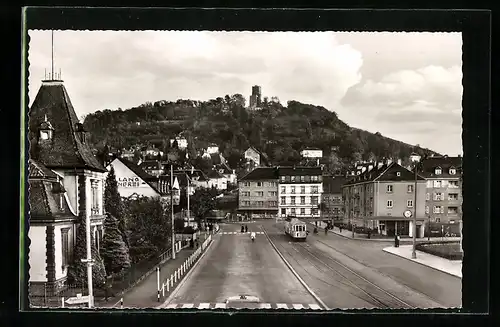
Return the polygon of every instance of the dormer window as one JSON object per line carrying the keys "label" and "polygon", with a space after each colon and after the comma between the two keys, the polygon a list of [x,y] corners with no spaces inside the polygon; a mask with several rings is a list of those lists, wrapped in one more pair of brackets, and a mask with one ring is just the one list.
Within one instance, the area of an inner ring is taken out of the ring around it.
{"label": "dormer window", "polygon": [[81,142],[85,144],[86,140],[86,132],[82,123],[77,123],[75,127],[75,131],[77,135]]}
{"label": "dormer window", "polygon": [[456,169],[454,168],[450,168],[449,171],[450,176],[451,175],[455,175],[456,173]]}
{"label": "dormer window", "polygon": [[52,139],[53,135],[54,128],[52,127],[51,123],[47,120],[47,116],[45,115],[44,121],[41,123],[39,127],[40,137],[41,140],[48,140]]}
{"label": "dormer window", "polygon": [[435,175],[439,175],[443,172],[442,171],[441,167],[437,167],[436,169],[435,167]]}

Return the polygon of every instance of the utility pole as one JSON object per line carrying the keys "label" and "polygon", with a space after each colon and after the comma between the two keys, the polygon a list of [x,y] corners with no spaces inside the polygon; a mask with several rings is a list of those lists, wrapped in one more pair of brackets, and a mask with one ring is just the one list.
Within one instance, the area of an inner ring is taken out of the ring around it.
{"label": "utility pole", "polygon": [[186,175],[187,177],[187,210],[188,226],[190,226],[190,177]]}
{"label": "utility pole", "polygon": [[412,255],[412,259],[416,259],[416,239],[417,225],[416,227],[417,219],[416,211],[417,209],[417,182],[418,174],[417,176],[418,161],[415,161],[415,165],[414,170],[415,174],[414,189],[414,207],[413,228],[413,236]]}
{"label": "utility pole", "polygon": [[171,234],[172,242],[171,240],[172,248],[172,259],[176,259],[175,246],[175,234],[174,215],[174,208],[173,193],[174,191],[173,186],[174,182],[173,175],[173,164],[171,164],[171,181],[170,185],[171,201],[171,220],[172,236]]}

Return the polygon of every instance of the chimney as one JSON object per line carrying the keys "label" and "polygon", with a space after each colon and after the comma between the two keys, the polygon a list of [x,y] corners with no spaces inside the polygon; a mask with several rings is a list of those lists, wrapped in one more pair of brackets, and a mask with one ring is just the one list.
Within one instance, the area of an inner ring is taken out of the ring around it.
{"label": "chimney", "polygon": [[397,164],[401,166],[402,162],[401,158],[400,160],[399,158],[397,161]]}

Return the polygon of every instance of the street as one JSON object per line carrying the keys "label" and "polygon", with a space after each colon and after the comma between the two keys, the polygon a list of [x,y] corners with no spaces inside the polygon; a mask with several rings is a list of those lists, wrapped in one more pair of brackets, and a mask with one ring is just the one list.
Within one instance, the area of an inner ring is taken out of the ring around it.
{"label": "street", "polygon": [[[248,224],[249,231],[257,232],[256,241],[252,242],[248,234],[239,232],[240,224],[221,224],[221,232],[214,237],[214,242],[211,247],[186,279],[165,303],[166,308],[184,304],[193,304],[194,308],[200,304],[223,303],[228,297],[243,294],[257,296],[263,303],[286,304],[290,307],[300,303],[305,307],[312,304],[326,309],[345,308],[400,308],[405,309],[416,308],[461,307],[461,279],[386,253],[381,250],[388,242],[365,242],[357,240],[350,240],[331,233],[314,235],[310,233],[306,242],[291,242],[284,234],[282,224],[271,220]],[[302,281],[298,279],[276,251],[277,249]]]}

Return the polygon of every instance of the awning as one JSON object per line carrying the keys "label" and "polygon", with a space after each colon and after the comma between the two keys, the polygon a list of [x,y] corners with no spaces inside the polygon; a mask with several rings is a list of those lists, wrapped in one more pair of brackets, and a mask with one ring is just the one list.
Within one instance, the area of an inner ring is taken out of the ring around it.
{"label": "awning", "polygon": [[[409,222],[413,221],[413,218],[409,218],[398,216],[376,216],[378,217],[373,217],[365,218],[365,220],[373,221],[377,220],[382,221],[409,221]],[[421,218],[416,218],[417,222],[421,222],[426,220],[428,218],[423,217]]]}

